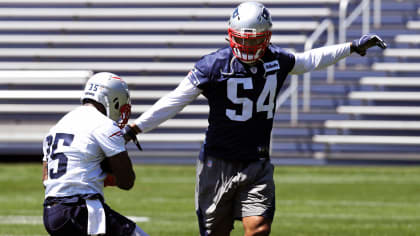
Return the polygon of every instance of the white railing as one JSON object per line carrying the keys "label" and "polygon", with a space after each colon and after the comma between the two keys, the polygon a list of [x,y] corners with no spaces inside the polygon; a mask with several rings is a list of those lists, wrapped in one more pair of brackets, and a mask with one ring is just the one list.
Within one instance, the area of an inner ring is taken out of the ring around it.
{"label": "white railing", "polygon": [[[291,101],[290,106],[290,122],[292,126],[296,126],[298,121],[298,75],[292,75],[290,84],[288,88],[284,90],[282,94],[278,96],[276,110],[290,97]],[[326,30],[327,32],[327,40],[325,45],[330,45],[334,44],[335,39],[334,34],[334,25],[332,21],[328,19],[325,19],[312,34],[307,40],[304,47],[305,51],[312,49],[313,45]],[[310,87],[311,73],[310,72],[303,74],[303,111],[310,111]],[[327,67],[327,81],[330,83],[334,81],[334,65]]]}
{"label": "white railing", "polygon": [[374,6],[373,4],[374,10],[374,19],[373,17],[374,23],[374,27],[377,29],[381,27],[381,0],[374,0]]}
{"label": "white railing", "polygon": [[[348,5],[350,0],[341,0],[339,7],[339,43],[345,43],[347,39],[346,38],[346,31],[349,26],[362,14],[362,34],[367,34],[370,30],[370,0],[362,0],[358,6],[354,9],[352,13],[351,12],[347,18],[347,11]],[[381,25],[381,0],[373,0],[374,14],[374,27],[378,29]],[[345,59],[342,59],[339,63],[340,68],[345,69],[346,66]]]}
{"label": "white railing", "polygon": [[298,115],[298,76],[296,75],[292,75],[289,87],[285,90],[284,90],[282,94],[278,96],[276,104],[276,110],[290,97],[291,102],[290,105],[290,116],[291,114],[290,121],[291,125],[293,126],[297,125]]}
{"label": "white railing", "polygon": [[[327,32],[327,40],[325,45],[330,45],[334,44],[335,39],[334,32],[334,25],[332,21],[328,19],[324,19],[318,27],[312,34],[305,43],[304,50],[307,51],[312,49],[313,45],[326,30]],[[306,72],[303,77],[303,110],[306,112],[310,111],[310,100],[311,94],[310,96],[311,86],[311,72]],[[332,65],[327,68],[327,82],[331,84],[334,80],[334,65]]]}
{"label": "white railing", "polygon": [[[298,79],[299,79],[297,75],[292,75],[290,79],[290,83],[288,88],[283,91],[278,97],[276,102],[276,106],[275,110],[277,111],[285,102],[290,96],[290,123],[293,127],[297,125],[298,117]],[[273,136],[273,132],[271,132],[270,147],[270,156],[272,153],[273,146],[272,144]]]}
{"label": "white railing", "polygon": [[[362,33],[364,34],[369,33],[370,27],[370,0],[362,0],[352,13],[347,18],[347,10],[350,0],[340,0],[339,11],[339,43],[346,43],[346,30],[356,19],[361,14],[363,14],[362,27]],[[291,124],[296,126],[298,118],[298,76],[292,76],[290,86],[279,97],[277,101],[277,108],[281,106],[290,96],[291,98],[291,103],[290,107],[291,111]],[[325,45],[333,45],[335,40],[334,31],[334,25],[332,21],[328,19],[325,19],[312,34],[307,40],[304,47],[304,51],[312,49],[313,45],[321,36],[327,30],[327,40]],[[311,108],[310,100],[311,102],[311,73],[309,72],[304,74],[303,79],[303,111],[308,112]],[[378,29],[381,25],[381,0],[373,0],[374,8],[374,27]],[[335,68],[333,64],[327,68],[327,82],[330,83],[334,82],[334,76]],[[345,68],[345,59],[343,59],[339,62],[340,68]]]}

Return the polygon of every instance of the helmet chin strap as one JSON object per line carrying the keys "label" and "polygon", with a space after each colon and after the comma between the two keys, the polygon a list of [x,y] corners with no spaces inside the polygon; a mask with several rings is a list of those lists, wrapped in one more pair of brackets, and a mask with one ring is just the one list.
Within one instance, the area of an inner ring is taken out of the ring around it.
{"label": "helmet chin strap", "polygon": [[258,60],[249,61],[245,61],[239,58],[238,58],[240,61],[246,64],[251,65],[255,64]]}
{"label": "helmet chin strap", "polygon": [[220,69],[221,74],[225,75],[226,76],[230,76],[234,74],[233,65],[235,59],[240,59],[235,56],[233,56],[230,62],[230,66],[229,69],[230,67],[230,72],[224,72]]}

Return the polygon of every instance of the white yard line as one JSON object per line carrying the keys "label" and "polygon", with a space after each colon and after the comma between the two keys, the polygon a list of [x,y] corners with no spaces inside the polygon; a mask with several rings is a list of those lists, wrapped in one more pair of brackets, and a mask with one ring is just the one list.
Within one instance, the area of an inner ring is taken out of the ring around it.
{"label": "white yard line", "polygon": [[[367,175],[359,176],[350,175],[346,174],[347,175],[329,176],[297,175],[277,176],[274,177],[276,184],[343,184],[359,184],[357,183],[370,184],[384,183],[393,184],[420,184],[420,179],[413,179],[413,176],[409,175],[396,177],[395,175],[389,175],[371,176]],[[186,184],[195,183],[195,178],[189,177],[144,177],[138,180],[142,183],[161,183]]]}
{"label": "white yard line", "polygon": [[0,224],[29,224],[34,225],[41,224],[43,223],[42,216],[0,216]]}
{"label": "white yard line", "polygon": [[126,217],[135,222],[149,222],[150,220],[150,218],[149,217],[137,216],[128,216]]}
{"label": "white yard line", "polygon": [[331,176],[310,176],[306,175],[302,176],[296,176],[290,175],[288,176],[277,176],[274,178],[276,183],[281,184],[306,184],[310,183],[317,184],[355,184],[359,183],[370,184],[384,183],[395,184],[420,184],[420,180],[414,179],[410,176],[405,177],[403,176],[399,177],[382,175],[384,176],[353,176],[349,175]]}
{"label": "white yard line", "polygon": [[327,200],[329,201],[315,200],[278,200],[277,203],[281,205],[300,205],[323,206],[343,206],[366,207],[407,207],[411,208],[412,207],[416,207],[420,206],[420,203],[402,202],[391,202],[369,201],[351,201],[345,200],[337,201],[333,201]]}
{"label": "white yard line", "polygon": [[419,220],[420,216],[409,216],[401,215],[397,216],[387,215],[377,215],[355,214],[348,214],[340,213],[336,214],[332,213],[331,214],[315,213],[285,213],[279,212],[278,214],[277,212],[275,217],[284,218],[282,217],[289,218],[293,217],[296,218],[303,218],[324,219],[347,220],[355,219],[356,220],[396,220],[400,221],[415,220]]}

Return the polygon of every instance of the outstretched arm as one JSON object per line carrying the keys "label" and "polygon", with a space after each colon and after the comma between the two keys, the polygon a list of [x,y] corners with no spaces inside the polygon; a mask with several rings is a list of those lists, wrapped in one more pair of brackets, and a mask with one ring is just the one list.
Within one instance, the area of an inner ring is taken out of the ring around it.
{"label": "outstretched arm", "polygon": [[126,126],[124,129],[124,137],[127,142],[134,139],[136,134],[141,132],[145,132],[149,131],[153,129],[163,122],[173,117],[187,105],[192,102],[195,98],[199,96],[202,91],[190,82],[190,81],[186,76],[181,82],[176,89],[172,91],[163,97],[158,101],[149,109],[136,119],[134,123]]}
{"label": "outstretched arm", "polygon": [[347,43],[343,44],[335,45],[323,47],[310,50],[303,53],[295,53],[295,64],[290,74],[300,74],[308,72],[314,70],[319,70],[336,63],[341,59],[346,57],[351,54],[351,43]]}
{"label": "outstretched arm", "polygon": [[377,46],[383,49],[387,47],[386,43],[378,36],[373,34],[368,34],[362,36],[359,40],[355,40],[350,43],[328,46],[310,50],[303,53],[295,53],[295,63],[294,67],[290,73],[293,74],[300,74],[308,72],[314,70],[319,70],[336,63],[340,60],[348,56],[352,53],[355,52],[363,56],[366,55],[367,49],[372,47]]}

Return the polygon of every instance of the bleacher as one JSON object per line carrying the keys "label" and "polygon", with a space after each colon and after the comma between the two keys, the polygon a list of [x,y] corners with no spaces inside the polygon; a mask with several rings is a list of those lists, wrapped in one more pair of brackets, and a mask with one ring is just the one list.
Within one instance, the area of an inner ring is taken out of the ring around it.
{"label": "bleacher", "polygon": [[[17,155],[40,154],[42,138],[53,123],[79,104],[79,96],[87,77],[95,72],[108,71],[119,74],[129,85],[131,92],[134,118],[146,110],[160,97],[174,88],[200,57],[220,47],[228,46],[226,39],[228,18],[234,7],[242,1],[208,0],[158,0],[152,1],[118,0],[0,0],[0,19],[4,22],[0,26],[0,116],[3,128],[0,132],[1,155]],[[416,75],[419,71],[418,57],[413,49],[418,48],[419,41],[416,35],[415,23],[418,17],[415,1],[382,0],[382,26],[371,31],[378,32],[388,43],[391,48],[383,52],[374,49],[367,57],[350,56],[347,60],[347,69],[336,69],[334,83],[327,83],[325,70],[313,72],[311,80],[311,111],[302,111],[302,96],[299,97],[299,118],[297,124],[291,124],[289,99],[277,111],[273,132],[272,155],[275,160],[289,159],[336,158],[356,158],[381,159],[392,159],[391,151],[397,153],[411,135],[414,143],[405,145],[404,154],[407,159],[414,159],[417,150],[415,136],[418,131],[418,124],[414,121],[420,110],[412,105],[420,96],[413,88],[420,84]],[[137,152],[133,144],[128,146],[132,156],[146,162],[155,160],[168,162],[181,159],[188,163],[193,163],[199,151],[207,124],[208,107],[204,98],[200,97],[176,116],[151,132],[139,135],[145,151]],[[324,19],[331,19],[334,24],[338,24],[339,0],[268,0],[262,2],[269,8],[273,19],[273,43],[294,51],[303,51],[305,43]],[[361,36],[361,16],[347,31],[348,41]],[[400,137],[392,146],[385,137],[388,131]],[[314,46],[320,46],[327,40],[324,35]],[[349,10],[354,9],[357,2],[352,1]],[[302,82],[298,88],[302,94]],[[407,129],[410,136],[403,135]],[[406,17],[401,17],[402,11]]]}
{"label": "bleacher", "polygon": [[[88,76],[98,71],[109,71],[119,74],[130,86],[133,108],[133,119],[148,108],[159,98],[174,88],[193,66],[200,57],[220,47],[227,46],[227,22],[232,10],[240,1],[201,0],[151,1],[81,0],[70,1],[58,0],[38,1],[34,0],[0,1],[0,18],[3,22],[0,27],[0,116],[4,128],[0,133],[1,154],[23,155],[32,154],[39,155],[42,139],[50,127],[63,115],[78,105],[81,90]],[[139,136],[145,151],[141,153],[135,151],[134,145],[129,144],[130,153],[143,158],[186,157],[193,161],[199,151],[207,124],[208,105],[201,95],[197,100],[187,107],[174,118],[164,123],[154,131]],[[318,26],[321,20],[334,15],[338,0],[301,0],[299,1],[268,1],[274,22],[272,42],[292,50],[301,50],[308,37]]]}
{"label": "bleacher", "polygon": [[325,129],[323,134],[313,135],[313,142],[323,146],[314,152],[314,158],[333,159],[391,160],[396,161],[420,161],[419,149],[420,125],[418,117],[420,113],[418,106],[420,82],[419,74],[420,70],[418,51],[418,30],[417,25],[418,13],[415,1],[404,1],[403,6],[395,7],[393,12],[394,16],[399,12],[399,8],[404,8],[406,16],[397,26],[390,26],[385,30],[389,32],[394,29],[396,35],[387,43],[391,46],[384,51],[381,60],[371,62],[371,71],[384,72],[384,76],[364,76],[360,78],[357,88],[347,93],[348,103],[337,106],[336,113],[349,115],[349,119],[343,120],[325,120],[324,125]]}

